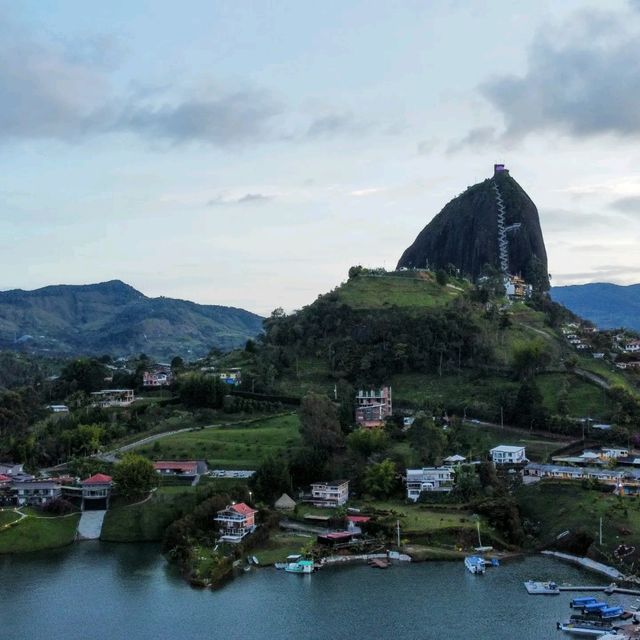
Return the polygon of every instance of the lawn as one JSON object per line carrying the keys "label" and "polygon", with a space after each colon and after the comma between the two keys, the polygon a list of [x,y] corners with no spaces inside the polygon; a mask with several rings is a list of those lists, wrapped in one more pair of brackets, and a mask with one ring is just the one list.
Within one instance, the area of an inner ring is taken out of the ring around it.
{"label": "lawn", "polygon": [[139,448],[135,451],[153,459],[206,459],[210,469],[255,469],[266,457],[278,457],[291,455],[300,444],[299,419],[296,414],[266,418],[244,425],[217,427],[178,434]]}
{"label": "lawn", "polygon": [[0,509],[0,528],[11,523],[16,521],[20,518],[20,514],[17,513],[12,510]]}
{"label": "lawn", "polygon": [[476,528],[475,522],[468,513],[457,511],[433,510],[418,504],[414,505],[391,501],[368,501],[358,505],[363,513],[368,513],[370,509],[379,512],[389,512],[389,515],[400,520],[401,529],[403,533],[426,533],[449,528]]}
{"label": "lawn", "polygon": [[193,509],[197,501],[196,490],[188,487],[163,487],[154,493],[150,499],[141,504],[115,507],[107,511],[102,530],[101,539],[106,541],[119,542],[136,542],[157,541],[161,540],[167,526]]}
{"label": "lawn", "polygon": [[345,283],[336,290],[339,300],[356,309],[375,309],[390,306],[424,308],[442,306],[459,295],[463,284],[457,281],[451,283],[452,286],[439,286],[432,274],[424,273],[405,274],[391,274],[378,276],[361,274]]}
{"label": "lawn", "polygon": [[285,533],[272,535],[268,542],[258,550],[254,551],[251,555],[255,555],[261,565],[271,565],[277,562],[281,562],[289,555],[301,553],[301,550],[310,543],[315,542],[315,537]]}
{"label": "lawn", "polygon": [[0,553],[9,553],[28,552],[59,547],[72,543],[75,538],[76,531],[79,518],[79,514],[73,514],[69,516],[40,518],[29,516],[16,525],[0,532]]}

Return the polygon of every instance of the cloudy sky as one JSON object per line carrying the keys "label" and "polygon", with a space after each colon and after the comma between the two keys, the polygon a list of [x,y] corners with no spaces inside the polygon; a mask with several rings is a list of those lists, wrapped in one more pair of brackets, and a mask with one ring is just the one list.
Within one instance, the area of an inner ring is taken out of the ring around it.
{"label": "cloudy sky", "polygon": [[504,162],[539,207],[554,284],[606,281],[626,284],[640,280],[640,1],[603,2],[415,0],[286,0],[190,0],[172,1],[0,0],[0,289],[122,279],[146,293],[238,306],[265,314],[277,306],[297,309],[345,279],[350,264],[393,267],[404,249],[449,199],[492,173],[493,162]]}

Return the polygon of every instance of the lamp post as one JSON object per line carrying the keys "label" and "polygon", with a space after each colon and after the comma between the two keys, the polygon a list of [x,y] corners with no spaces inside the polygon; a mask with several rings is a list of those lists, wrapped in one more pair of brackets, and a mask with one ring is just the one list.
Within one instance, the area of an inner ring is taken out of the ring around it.
{"label": "lamp post", "polygon": [[252,500],[252,491],[249,491],[249,501],[251,504]]}

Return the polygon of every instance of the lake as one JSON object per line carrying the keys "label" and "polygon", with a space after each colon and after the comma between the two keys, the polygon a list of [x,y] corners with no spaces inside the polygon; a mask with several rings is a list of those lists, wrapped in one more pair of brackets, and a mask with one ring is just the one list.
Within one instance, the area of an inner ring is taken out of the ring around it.
{"label": "lake", "polygon": [[[17,640],[140,640],[285,639],[336,640],[360,638],[404,640],[543,640],[563,637],[555,628],[556,621],[568,618],[570,594],[555,596],[528,596],[522,584],[526,579],[550,579],[586,584],[603,584],[607,580],[544,557],[532,557],[488,570],[486,576],[475,576],[466,572],[461,562],[406,563],[383,571],[360,565],[326,568],[311,576],[292,575],[269,568],[253,570],[217,591],[192,589],[169,567],[154,545],[121,545],[83,541],[68,548],[23,556],[0,556],[0,626],[2,638]],[[611,600],[625,603],[625,597],[615,596]]]}

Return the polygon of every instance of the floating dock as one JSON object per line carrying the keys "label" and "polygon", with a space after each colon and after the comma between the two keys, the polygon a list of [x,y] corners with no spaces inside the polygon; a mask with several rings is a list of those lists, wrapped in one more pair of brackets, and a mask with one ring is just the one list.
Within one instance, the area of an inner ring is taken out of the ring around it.
{"label": "floating dock", "polygon": [[553,581],[543,582],[530,580],[524,583],[525,588],[530,595],[556,595],[562,592],[603,592],[609,595],[616,594],[620,594],[640,596],[640,590],[619,587],[615,584],[605,585],[566,585],[568,584],[559,585]]}

